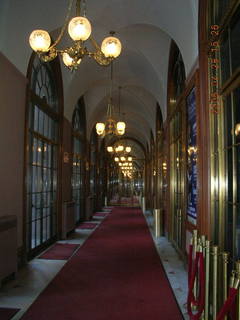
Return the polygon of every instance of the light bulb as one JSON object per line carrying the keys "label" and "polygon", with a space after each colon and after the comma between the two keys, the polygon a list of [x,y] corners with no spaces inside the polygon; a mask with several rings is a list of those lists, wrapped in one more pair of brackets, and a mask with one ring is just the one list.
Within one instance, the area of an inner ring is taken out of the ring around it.
{"label": "light bulb", "polygon": [[107,149],[107,151],[111,153],[112,151],[113,153],[113,147],[112,146],[108,146]]}
{"label": "light bulb", "polygon": [[[64,64],[68,67],[71,67],[75,65],[74,59],[70,57],[70,55],[66,52],[65,51],[62,55],[63,60]],[[80,58],[77,62],[77,65],[79,65],[81,61],[81,60]]]}
{"label": "light bulb", "polygon": [[127,159],[124,157],[119,158],[122,160],[120,161],[125,161]]}
{"label": "light bulb", "polygon": [[126,149],[125,149],[127,153],[130,153],[131,151],[131,147],[126,147]]}
{"label": "light bulb", "polygon": [[115,58],[119,56],[122,48],[121,43],[118,38],[114,37],[111,36],[104,39],[101,46],[101,50],[106,57]]}
{"label": "light bulb", "polygon": [[119,135],[123,135],[125,132],[126,125],[125,122],[117,122],[117,131]]}
{"label": "light bulb", "polygon": [[115,157],[114,160],[115,162],[119,162],[119,158],[117,157]]}
{"label": "light bulb", "polygon": [[120,145],[118,147],[118,151],[121,152],[124,150],[124,146]]}
{"label": "light bulb", "polygon": [[128,159],[127,157],[128,161],[132,161],[132,157],[128,157]]}
{"label": "light bulb", "polygon": [[49,49],[51,43],[51,39],[49,34],[47,31],[43,30],[34,30],[30,35],[29,39],[29,43],[32,49],[36,52],[47,52]]}
{"label": "light bulb", "polygon": [[75,41],[80,41],[78,40],[84,41],[88,39],[91,34],[91,25],[88,19],[84,17],[74,17],[69,23],[68,28],[68,32],[71,38]]}
{"label": "light bulb", "polygon": [[102,135],[104,132],[105,128],[105,124],[103,123],[97,123],[96,126],[96,131],[98,135]]}

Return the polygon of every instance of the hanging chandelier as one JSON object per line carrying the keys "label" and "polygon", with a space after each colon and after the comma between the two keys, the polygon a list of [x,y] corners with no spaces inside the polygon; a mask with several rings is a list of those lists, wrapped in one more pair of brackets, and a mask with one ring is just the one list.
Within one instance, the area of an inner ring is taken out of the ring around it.
{"label": "hanging chandelier", "polygon": [[[97,123],[96,126],[96,131],[98,135],[103,137],[106,135],[114,135],[121,136],[125,134],[126,125],[125,122],[121,121],[116,121],[113,117],[113,112],[114,110],[112,94],[113,90],[113,63],[112,61],[110,67],[111,65],[110,82],[111,80],[110,92],[107,109],[107,115],[105,123],[101,122]],[[119,105],[119,117],[120,115],[120,103]]]}
{"label": "hanging chandelier", "polygon": [[[86,56],[93,58],[98,64],[105,66],[109,65],[111,61],[119,56],[121,52],[121,43],[118,38],[113,36],[115,32],[110,32],[111,36],[104,39],[100,47],[91,35],[92,28],[90,23],[86,16],[86,7],[85,0],[82,1],[83,7],[83,16],[80,15],[81,9],[81,0],[70,0],[65,21],[55,42],[51,45],[51,39],[49,33],[44,30],[35,30],[30,34],[29,41],[31,47],[38,55],[41,60],[47,63],[57,57],[57,55],[61,55],[64,63],[70,70],[77,69],[82,59]],[[62,39],[67,27],[69,35],[74,42],[71,46],[64,49],[57,49],[57,46]],[[89,51],[85,46],[84,43],[89,38],[95,50],[94,52]],[[74,1],[76,1],[76,16],[70,20],[70,17]]]}
{"label": "hanging chandelier", "polygon": [[123,145],[121,144],[115,147],[111,146],[109,146],[107,147],[107,151],[110,153],[124,153],[122,154],[126,153],[130,153],[132,149],[131,148],[130,146],[126,146],[126,147]]}

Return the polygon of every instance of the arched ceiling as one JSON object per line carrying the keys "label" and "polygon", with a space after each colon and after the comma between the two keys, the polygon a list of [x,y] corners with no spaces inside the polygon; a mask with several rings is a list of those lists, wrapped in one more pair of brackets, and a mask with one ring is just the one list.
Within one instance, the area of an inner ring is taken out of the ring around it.
{"label": "arched ceiling", "polygon": [[[115,30],[123,45],[122,55],[114,63],[114,92],[113,99],[115,106],[117,103],[118,87],[122,86],[121,110],[126,114],[127,134],[139,140],[146,146],[149,140],[151,130],[155,133],[156,104],[160,105],[164,121],[166,116],[167,79],[169,52],[170,44],[172,39],[176,42],[182,54],[187,76],[198,58],[198,0],[153,0],[149,1],[141,0],[87,0],[87,15],[92,25],[92,34],[99,44],[110,30]],[[26,0],[21,1],[7,0],[2,0],[0,4],[0,49],[22,73],[26,74],[28,63],[31,53],[28,43],[28,36],[33,29],[41,28],[50,31],[54,38],[64,20],[67,9],[67,0],[38,1]],[[70,73],[62,64],[62,69],[64,88],[65,116],[71,121],[73,109],[80,96],[84,95],[88,128],[88,138],[94,125],[98,121],[103,120],[106,113],[107,99],[109,92],[109,67],[99,67],[92,59],[85,58],[81,63],[79,69],[74,73]]]}

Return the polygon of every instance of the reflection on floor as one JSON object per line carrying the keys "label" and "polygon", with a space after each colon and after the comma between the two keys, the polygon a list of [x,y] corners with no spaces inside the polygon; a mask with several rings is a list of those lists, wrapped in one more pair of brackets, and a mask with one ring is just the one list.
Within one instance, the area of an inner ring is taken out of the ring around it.
{"label": "reflection on floor", "polygon": [[[26,266],[19,271],[17,279],[8,283],[1,288],[0,289],[0,307],[18,308],[22,309],[11,319],[14,320],[20,319],[23,314],[41,292],[56,275],[67,261],[45,260],[35,258]],[[185,319],[187,319],[185,306],[187,291],[187,274],[184,269],[183,264],[179,259],[175,251],[169,242],[163,237],[156,239],[153,237],[156,247],[159,253],[166,272],[180,307],[184,315]],[[94,230],[84,230],[78,229],[75,233],[71,234],[67,240],[59,241],[61,243],[69,243],[82,245]],[[152,232],[152,225],[153,219],[150,213],[146,212],[145,216],[149,226],[150,231]],[[95,217],[93,222],[100,223],[105,218],[101,217]]]}
{"label": "reflection on floor", "polygon": [[153,217],[150,212],[146,211],[145,216],[147,222],[158,252],[161,258],[162,263],[164,267],[165,271],[175,295],[177,301],[185,319],[189,319],[187,312],[187,308],[186,306],[188,289],[187,278],[187,272],[182,261],[169,241],[164,237],[155,238],[154,233],[153,225],[154,225]]}

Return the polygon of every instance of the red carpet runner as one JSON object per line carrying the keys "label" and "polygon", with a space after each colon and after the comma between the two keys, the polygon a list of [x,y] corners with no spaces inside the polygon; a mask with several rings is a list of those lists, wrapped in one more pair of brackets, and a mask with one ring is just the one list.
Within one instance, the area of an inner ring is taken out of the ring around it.
{"label": "red carpet runner", "polygon": [[79,319],[88,320],[178,320],[183,319],[166,277],[144,218],[140,210],[133,208],[115,208],[112,214],[108,216],[72,258],[63,268],[21,319],[28,320],[42,319],[71,320]]}

